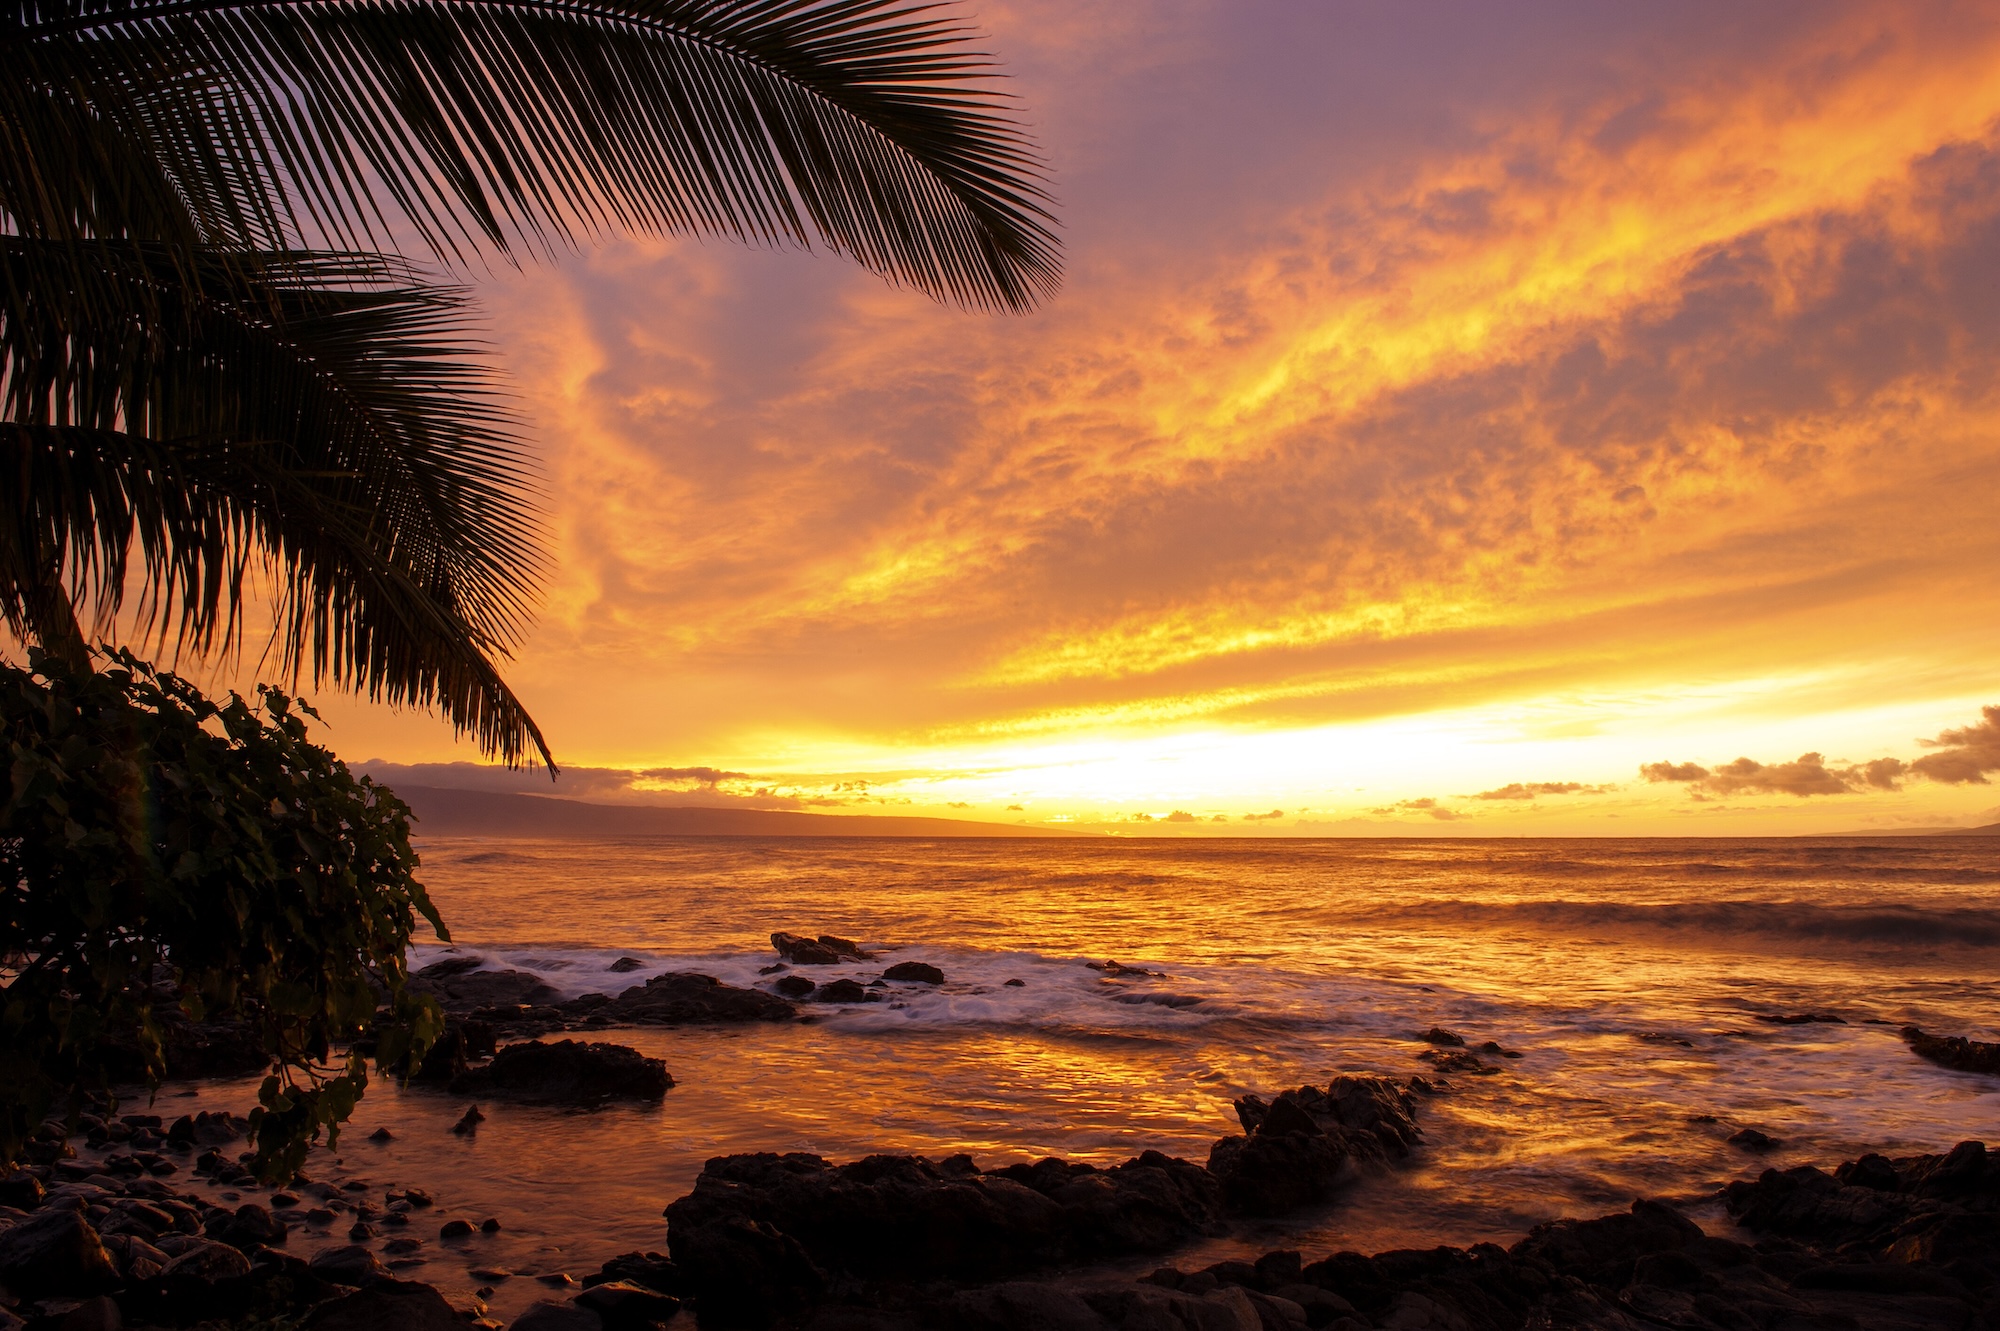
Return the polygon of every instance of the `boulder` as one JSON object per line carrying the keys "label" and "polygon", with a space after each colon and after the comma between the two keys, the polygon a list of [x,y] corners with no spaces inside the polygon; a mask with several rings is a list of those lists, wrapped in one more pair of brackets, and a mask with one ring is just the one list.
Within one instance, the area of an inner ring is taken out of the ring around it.
{"label": "boulder", "polygon": [[334,1284],[353,1287],[367,1286],[389,1278],[388,1270],[368,1247],[361,1243],[324,1250],[315,1255],[309,1263],[311,1271],[322,1279]]}
{"label": "boulder", "polygon": [[824,1003],[848,1004],[881,1001],[881,994],[872,992],[853,979],[842,978],[830,981],[818,987],[813,1001]]}
{"label": "boulder", "polygon": [[238,1278],[249,1274],[251,1267],[249,1260],[239,1249],[227,1243],[196,1239],[181,1250],[161,1273],[162,1278],[188,1277],[210,1283]]}
{"label": "boulder", "polygon": [[684,1210],[679,1221],[673,1217],[684,1198],[668,1207],[670,1246],[675,1264],[701,1307],[703,1318],[724,1325],[766,1325],[778,1317],[796,1313],[818,1302],[825,1289],[825,1276],[798,1240],[769,1224],[737,1213],[697,1217]]}
{"label": "boulder", "polygon": [[574,1297],[573,1304],[597,1314],[606,1326],[614,1331],[630,1328],[635,1331],[672,1318],[681,1306],[678,1299],[635,1282],[616,1280],[590,1286]]}
{"label": "boulder", "polygon": [[866,961],[870,955],[864,952],[851,940],[825,934],[812,938],[780,931],[770,935],[771,944],[788,963],[803,965],[830,965],[845,961]]}
{"label": "boulder", "polygon": [[433,996],[447,1012],[458,1016],[481,1008],[526,1005],[552,1005],[561,1001],[563,993],[531,973],[513,970],[484,970],[485,958],[475,955],[462,955],[441,960],[410,975],[409,986],[412,991]]}
{"label": "boulder", "polygon": [[621,956],[606,968],[613,973],[628,973],[643,969],[645,964],[641,959],[629,956]]}
{"label": "boulder", "polygon": [[785,1020],[797,1015],[792,1003],[764,991],[725,985],[713,977],[680,971],[659,976],[620,993],[604,1011],[620,1023],[642,1025],[678,1025],[694,1023]]}
{"label": "boulder", "polygon": [[607,1261],[598,1273],[585,1277],[582,1283],[587,1287],[612,1281],[621,1281],[641,1285],[661,1293],[677,1294],[682,1290],[677,1267],[667,1255],[656,1252],[634,1252],[620,1255]]}
{"label": "boulder", "polygon": [[773,990],[784,997],[792,999],[801,999],[810,995],[817,987],[816,983],[810,979],[796,975],[783,975],[773,983]]}
{"label": "boulder", "polygon": [[662,1060],[650,1058],[629,1047],[613,1044],[564,1040],[552,1042],[531,1041],[503,1046],[488,1064],[456,1077],[449,1086],[453,1093],[553,1103],[592,1104],[613,1100],[658,1101],[674,1083]]}
{"label": "boulder", "polygon": [[677,1272],[705,1308],[714,1289],[739,1277],[751,1254],[770,1264],[789,1260],[756,1225],[797,1246],[815,1271],[894,1281],[999,1278],[1044,1265],[1151,1248],[1220,1231],[1220,1193],[1212,1177],[1188,1162],[1150,1152],[1111,1170],[1053,1160],[984,1173],[966,1156],[937,1161],[921,1157],[877,1155],[839,1167],[813,1155],[739,1155],[710,1160],[691,1193],[668,1206],[669,1244]]}
{"label": "boulder", "polygon": [[882,979],[893,981],[912,982],[933,985],[943,984],[945,978],[943,972],[935,966],[916,961],[905,961],[887,968],[883,973]]}
{"label": "boulder", "polygon": [[1331,1198],[1350,1161],[1377,1164],[1406,1157],[1420,1138],[1411,1094],[1385,1078],[1342,1076],[1323,1089],[1308,1085],[1282,1093],[1269,1102],[1250,1094],[1234,1104],[1246,1134],[1219,1139],[1211,1149],[1207,1168],[1219,1181],[1231,1210],[1248,1214],[1276,1214]]}
{"label": "boulder", "polygon": [[1979,1042],[1962,1036],[1939,1036],[1927,1034],[1916,1025],[1903,1027],[1901,1034],[1916,1054],[1930,1061],[1955,1070],[2000,1076],[2000,1043]]}
{"label": "boulder", "polygon": [[544,1300],[533,1304],[509,1324],[509,1331],[601,1331],[605,1324],[594,1311],[571,1304]]}
{"label": "boulder", "polygon": [[411,1331],[465,1331],[465,1322],[437,1290],[423,1283],[385,1280],[316,1306],[303,1320],[304,1331]]}
{"label": "boulder", "polygon": [[288,1239],[289,1225],[275,1217],[266,1207],[256,1203],[243,1203],[228,1220],[211,1225],[212,1236],[227,1244],[243,1249],[284,1244]]}
{"label": "boulder", "polygon": [[95,1229],[84,1218],[80,1204],[52,1204],[0,1233],[0,1283],[23,1295],[89,1295],[115,1286],[119,1276]]}

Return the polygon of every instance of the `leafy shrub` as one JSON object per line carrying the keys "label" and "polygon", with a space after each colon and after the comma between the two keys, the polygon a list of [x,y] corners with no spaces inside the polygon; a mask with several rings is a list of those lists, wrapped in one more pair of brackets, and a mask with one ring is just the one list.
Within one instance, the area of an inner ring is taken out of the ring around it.
{"label": "leafy shrub", "polygon": [[214,703],[188,682],[117,651],[99,672],[74,671],[37,652],[26,670],[0,661],[0,721],[7,769],[0,828],[0,1159],[14,1159],[45,1117],[135,1074],[155,1086],[167,1070],[163,1034],[188,1021],[241,1021],[270,1061],[252,1122],[261,1177],[289,1178],[324,1128],[333,1139],[368,1084],[364,1057],[334,1054],[335,1043],[372,1033],[378,1070],[425,1051],[442,1027],[436,1003],[405,991],[405,952],[420,916],[445,939],[449,936],[415,874],[407,805],[306,738],[310,707],[271,687]]}

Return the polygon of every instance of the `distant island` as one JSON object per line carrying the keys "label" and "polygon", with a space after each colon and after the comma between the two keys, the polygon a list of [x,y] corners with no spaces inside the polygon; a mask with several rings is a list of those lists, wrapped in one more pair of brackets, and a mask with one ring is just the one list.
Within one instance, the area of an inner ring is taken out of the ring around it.
{"label": "distant island", "polygon": [[835,836],[945,838],[1041,837],[1078,835],[1063,829],[929,817],[835,814],[697,806],[612,805],[555,797],[398,784],[392,787],[414,810],[419,835],[546,839],[666,835],[757,836]]}

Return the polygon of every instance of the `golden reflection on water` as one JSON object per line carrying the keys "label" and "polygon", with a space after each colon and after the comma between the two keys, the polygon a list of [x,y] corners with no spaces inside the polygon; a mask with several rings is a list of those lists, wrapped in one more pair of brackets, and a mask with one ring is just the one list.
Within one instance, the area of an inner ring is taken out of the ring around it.
{"label": "golden reflection on water", "polygon": [[[428,1232],[421,1277],[468,1291],[472,1265],[590,1270],[613,1252],[665,1246],[660,1212],[715,1154],[803,1150],[841,1161],[878,1151],[973,1155],[984,1165],[1056,1154],[1108,1164],[1150,1147],[1198,1160],[1234,1123],[1229,1100],[1350,1072],[1421,1073],[1419,1033],[1436,1024],[1524,1052],[1491,1077],[1455,1077],[1452,1094],[1420,1102],[1427,1144],[1407,1169],[1358,1183],[1345,1202],[1202,1246],[1191,1258],[1293,1245],[1311,1252],[1510,1239],[1536,1220],[1622,1209],[1635,1194],[1697,1196],[1762,1163],[1832,1162],[1863,1149],[1939,1149],[2000,1123],[2000,1092],[1914,1059],[1894,1033],[1900,1021],[1993,1030],[2000,1008],[1987,979],[2000,938],[1995,847],[1936,844],[1870,851],[1802,843],[1072,843],[756,842],[695,839],[646,843],[432,843],[425,873],[461,945],[575,991],[616,988],[669,968],[757,984],[772,928],[837,932],[898,950],[880,962],[826,972],[870,979],[889,959],[925,958],[946,970],[944,991],[902,988],[891,1001],[772,1026],[592,1031],[664,1059],[678,1083],[661,1106],[575,1113],[491,1103],[476,1138],[449,1134],[463,1103],[439,1092],[374,1086],[324,1175],[429,1187],[447,1215],[499,1216],[503,1232],[454,1246]],[[1768,1161],[1745,1158],[1723,1139],[1750,1123],[1788,1140]],[[1831,1007],[1851,1017],[1846,1026],[1770,1026],[1756,1015]],[[1166,973],[1109,980],[1082,963],[1109,955]],[[523,1307],[541,1288],[519,1278],[498,1289],[495,1310]],[[200,1104],[247,1104],[249,1082],[205,1086]],[[631,976],[606,970],[623,953],[646,963]],[[365,1141],[382,1124],[398,1135],[386,1146]]]}

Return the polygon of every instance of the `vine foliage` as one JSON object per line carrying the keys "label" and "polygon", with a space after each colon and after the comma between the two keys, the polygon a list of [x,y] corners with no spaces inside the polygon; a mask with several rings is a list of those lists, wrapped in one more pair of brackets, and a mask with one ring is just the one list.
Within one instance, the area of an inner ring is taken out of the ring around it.
{"label": "vine foliage", "polygon": [[252,1118],[258,1175],[272,1182],[292,1176],[323,1131],[332,1142],[368,1085],[367,1058],[343,1046],[362,1037],[380,1069],[416,1063],[443,1027],[435,1001],[408,991],[405,955],[421,918],[441,940],[449,935],[418,878],[408,805],[307,738],[311,706],[270,686],[215,702],[186,680],[115,650],[92,672],[33,651],[27,668],[0,661],[0,713],[6,766],[0,840],[0,1159],[14,1159],[49,1115],[77,1112],[87,1096],[136,1077],[155,1087],[169,1071],[175,1032],[194,1022],[237,1024],[269,1062]]}

